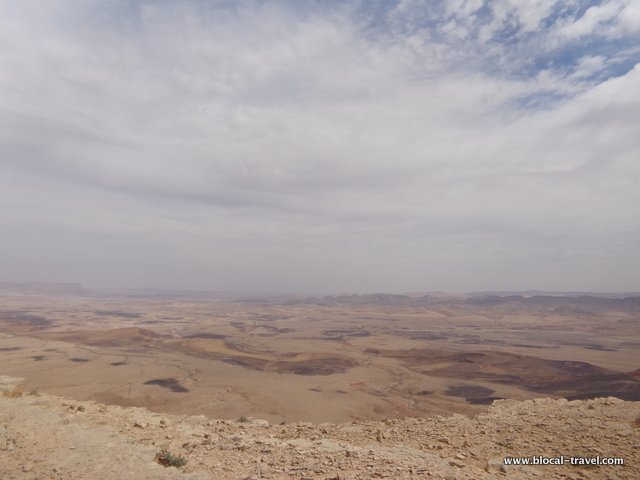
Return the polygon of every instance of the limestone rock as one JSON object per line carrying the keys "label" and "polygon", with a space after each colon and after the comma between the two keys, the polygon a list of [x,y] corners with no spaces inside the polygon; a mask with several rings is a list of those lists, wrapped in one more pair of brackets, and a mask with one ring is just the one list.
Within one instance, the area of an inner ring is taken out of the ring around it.
{"label": "limestone rock", "polygon": [[[32,479],[43,478],[79,480],[85,478],[159,480],[228,480],[256,478],[278,480],[307,478],[312,480],[385,478],[414,480],[418,478],[464,480],[570,478],[577,479],[640,478],[640,431],[635,422],[640,416],[640,402],[626,402],[610,398],[571,402],[549,399],[530,401],[497,401],[484,413],[472,418],[460,416],[425,418],[402,418],[383,421],[356,421],[346,424],[290,424],[274,426],[259,420],[243,423],[194,417],[152,413],[143,408],[125,408],[78,401],[68,401],[45,394],[38,396],[18,396],[24,384],[21,379],[0,376],[0,454],[3,479]],[[571,466],[547,466],[503,465],[503,458],[561,454],[625,458],[625,465],[582,469]],[[162,449],[187,462],[185,466],[166,468],[153,460]]]}
{"label": "limestone rock", "polygon": [[19,378],[11,377],[3,375],[0,375],[0,391],[2,397],[10,398],[21,397],[24,391],[24,378]]}

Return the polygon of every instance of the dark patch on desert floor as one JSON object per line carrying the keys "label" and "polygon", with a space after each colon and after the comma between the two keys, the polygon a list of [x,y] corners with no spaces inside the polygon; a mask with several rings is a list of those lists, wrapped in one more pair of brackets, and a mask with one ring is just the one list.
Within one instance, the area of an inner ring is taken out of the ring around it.
{"label": "dark patch on desert floor", "polygon": [[[225,340],[224,345],[229,349],[237,351],[238,355],[205,350],[186,342],[176,342],[166,345],[170,348],[194,357],[205,358],[260,371],[269,371],[284,374],[307,375],[328,375],[345,372],[349,369],[356,366],[357,362],[348,357],[339,355],[319,355],[314,358],[298,359],[296,353],[276,353],[272,351],[262,350],[237,342]],[[264,358],[266,354],[269,358]]]}
{"label": "dark patch on desert floor", "polygon": [[119,361],[117,362],[113,362],[109,364],[112,366],[118,366],[127,365],[127,362]]}
{"label": "dark patch on desert floor", "polygon": [[229,324],[241,332],[245,332],[246,328],[246,325],[242,322],[237,321],[233,321]]}
{"label": "dark patch on desert floor", "polygon": [[327,337],[367,337],[372,334],[367,330],[359,329],[336,329],[332,330],[326,330],[321,333]]}
{"label": "dark patch on desert floor", "polygon": [[[265,370],[265,367],[268,363],[268,361],[262,359],[250,357],[236,356],[228,356],[221,358],[223,362],[228,364],[240,366],[251,369],[258,370]],[[219,354],[215,354],[217,359],[218,355]]]}
{"label": "dark patch on desert floor", "polygon": [[422,390],[414,393],[414,395],[421,396],[429,396],[434,394],[434,391],[432,390]]}
{"label": "dark patch on desert floor", "polygon": [[[279,327],[267,324],[253,325],[238,321],[233,321],[229,324],[242,333],[250,333],[257,336],[264,337],[273,337],[282,334],[294,332],[294,329],[286,327]],[[259,318],[255,320],[263,321],[270,320],[265,318]]]}
{"label": "dark patch on desert floor", "polygon": [[189,339],[221,339],[223,340],[229,337],[228,335],[212,333],[194,333],[196,334],[191,334],[184,337],[182,338]]}
{"label": "dark patch on desert floor", "polygon": [[140,318],[143,314],[135,312],[127,312],[115,310],[98,310],[93,312],[97,315],[108,316],[129,319],[135,319]]}
{"label": "dark patch on desert floor", "polygon": [[23,347],[0,347],[0,352],[7,352],[18,351],[23,349]]}
{"label": "dark patch on desert floor", "polygon": [[85,358],[74,357],[69,359],[69,361],[75,362],[78,363],[85,363],[90,361],[90,360]]}
{"label": "dark patch on desert floor", "polygon": [[243,343],[235,341],[225,340],[224,343],[225,347],[238,352],[250,354],[273,353],[269,350],[264,351]]}
{"label": "dark patch on desert floor", "polygon": [[44,332],[40,334],[44,338],[84,345],[106,347],[115,347],[134,346],[151,347],[164,336],[152,331],[137,327],[127,327],[107,330],[68,331],[64,332]]}
{"label": "dark patch on desert floor", "polygon": [[43,329],[52,325],[52,321],[42,316],[30,314],[17,310],[0,310],[0,319],[9,323],[16,327],[30,327],[38,329]]}
{"label": "dark patch on desert floor", "polygon": [[[282,328],[269,325],[262,325],[257,327],[260,331],[257,333],[252,332],[254,335],[262,337],[273,337],[278,335],[283,334],[294,332],[294,330],[290,328]],[[267,330],[265,331],[262,330]]]}
{"label": "dark patch on desert floor", "polygon": [[[640,400],[640,381],[633,376],[599,367],[586,362],[557,360],[549,360],[531,356],[496,351],[484,352],[448,352],[424,349],[417,349],[386,351],[375,349],[367,349],[368,353],[400,359],[410,369],[425,375],[468,380],[485,381],[521,387],[534,392],[550,395],[556,395],[571,399],[588,399],[603,396],[612,396],[625,400]],[[482,395],[460,395],[470,397]]]}
{"label": "dark patch on desert floor", "polygon": [[402,333],[398,332],[397,334],[414,340],[419,340],[440,341],[447,340],[449,337],[445,335],[426,332],[417,332],[403,332]]}
{"label": "dark patch on desert floor", "polygon": [[46,359],[47,357],[44,355],[35,355],[31,357],[34,361],[41,361]]}
{"label": "dark patch on desert floor", "polygon": [[310,391],[314,391],[315,392],[320,393],[323,391],[317,388],[309,388]]}
{"label": "dark patch on desert floor", "polygon": [[271,371],[283,374],[308,375],[328,375],[345,372],[349,369],[357,365],[357,363],[348,357],[340,357],[336,356],[316,358],[303,360],[280,360],[272,361],[250,356],[223,356],[217,353],[213,352],[207,356],[218,359],[226,363],[260,371]]}
{"label": "dark patch on desert floor", "polygon": [[474,405],[490,405],[496,400],[503,400],[504,398],[505,397],[492,396],[489,396],[485,397],[479,397],[467,398],[465,399],[467,403]]}
{"label": "dark patch on desert floor", "polygon": [[343,373],[358,364],[356,362],[346,357],[326,357],[306,360],[292,361],[284,361],[276,362],[272,365],[272,369],[279,373],[292,373],[298,375],[329,375],[337,373]]}
{"label": "dark patch on desert floor", "polygon": [[179,381],[174,378],[162,378],[160,379],[155,379],[144,382],[145,385],[157,385],[170,390],[173,392],[182,393],[189,392],[189,390],[180,384]]}
{"label": "dark patch on desert floor", "polygon": [[445,394],[448,396],[470,398],[475,398],[486,397],[490,395],[495,392],[495,390],[481,386],[473,385],[459,385],[457,386],[451,386],[446,390]]}
{"label": "dark patch on desert floor", "polygon": [[592,350],[605,351],[616,351],[618,350],[613,348],[602,346],[604,345],[596,344],[587,344],[589,345],[584,345],[583,348]]}

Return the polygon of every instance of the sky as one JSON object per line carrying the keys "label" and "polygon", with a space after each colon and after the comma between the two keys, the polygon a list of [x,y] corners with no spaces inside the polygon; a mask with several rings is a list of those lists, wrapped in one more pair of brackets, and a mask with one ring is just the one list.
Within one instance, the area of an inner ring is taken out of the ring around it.
{"label": "sky", "polygon": [[352,1],[100,0],[0,0],[0,281],[80,282],[91,288],[156,288],[185,290],[352,293],[437,291],[460,292],[492,290],[640,291],[640,2],[636,0],[356,0]]}

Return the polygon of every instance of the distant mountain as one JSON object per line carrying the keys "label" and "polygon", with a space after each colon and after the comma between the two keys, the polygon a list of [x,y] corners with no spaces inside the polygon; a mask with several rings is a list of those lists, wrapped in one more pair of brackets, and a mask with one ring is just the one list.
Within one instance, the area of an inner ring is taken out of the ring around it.
{"label": "distant mountain", "polygon": [[547,311],[552,310],[559,314],[585,314],[592,315],[603,309],[613,309],[635,314],[640,313],[640,295],[636,294],[600,295],[585,294],[575,295],[553,295],[548,294],[531,296],[515,295],[502,296],[498,295],[470,296],[463,302],[467,304],[490,308],[494,307],[509,306],[513,308],[524,308],[543,309]]}
{"label": "distant mountain", "polygon": [[519,294],[514,293],[501,295],[497,294],[449,295],[439,293],[422,295],[416,294],[409,295],[389,294],[334,295],[318,297],[310,297],[290,298],[284,303],[293,304],[341,305],[363,306],[367,305],[392,308],[397,307],[403,307],[426,308],[443,305],[456,305],[460,307],[471,306],[481,306],[489,308],[526,308],[536,310],[542,309],[547,310],[552,309],[560,314],[575,313],[590,314],[599,309],[607,309],[611,308],[634,313],[640,312],[640,295],[636,294],[588,294],[584,293],[576,294],[532,294],[533,292],[523,292]]}
{"label": "distant mountain", "polygon": [[609,293],[597,292],[575,291],[564,291],[560,292],[556,291],[528,290],[524,291],[491,291],[469,292],[464,295],[467,297],[485,297],[489,296],[506,297],[513,297],[517,296],[522,297],[585,297],[610,298],[618,298],[635,297],[640,296],[640,292],[629,292]]}
{"label": "distant mountain", "polygon": [[33,282],[22,283],[0,282],[0,294],[5,295],[9,294],[28,295],[52,295],[75,296],[83,296],[88,293],[80,283],[55,283]]}

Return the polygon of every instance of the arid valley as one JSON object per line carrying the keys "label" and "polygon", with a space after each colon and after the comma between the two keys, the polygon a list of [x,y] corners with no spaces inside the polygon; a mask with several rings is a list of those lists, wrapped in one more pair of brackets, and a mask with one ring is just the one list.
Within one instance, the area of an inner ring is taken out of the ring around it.
{"label": "arid valley", "polygon": [[479,294],[469,295],[421,294],[403,295],[287,296],[176,294],[152,292],[100,293],[84,291],[80,286],[4,285],[0,299],[0,356],[3,374],[26,378],[26,390],[115,405],[145,407],[153,411],[176,414],[203,414],[211,418],[236,419],[242,416],[266,419],[272,423],[303,421],[318,423],[428,416],[457,413],[472,415],[486,410],[496,398],[523,400],[544,397],[579,399],[614,396],[624,400],[640,400],[640,328],[640,298],[632,296]]}

